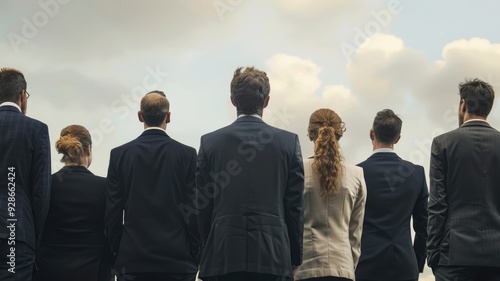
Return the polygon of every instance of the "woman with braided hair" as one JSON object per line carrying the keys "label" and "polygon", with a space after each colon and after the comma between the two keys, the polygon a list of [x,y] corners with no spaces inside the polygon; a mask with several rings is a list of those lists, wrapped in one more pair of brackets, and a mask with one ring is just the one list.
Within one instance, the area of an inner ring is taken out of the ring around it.
{"label": "woman with braided hair", "polygon": [[366,187],[362,169],[358,167],[344,163],[339,144],[339,140],[345,131],[344,124],[339,116],[333,111],[329,109],[318,109],[311,116],[309,121],[308,132],[309,139],[314,142],[314,156],[304,160],[304,175],[305,179],[304,200],[304,215],[303,262],[296,272],[295,280],[355,280],[354,271],[360,256],[360,245],[366,197]]}

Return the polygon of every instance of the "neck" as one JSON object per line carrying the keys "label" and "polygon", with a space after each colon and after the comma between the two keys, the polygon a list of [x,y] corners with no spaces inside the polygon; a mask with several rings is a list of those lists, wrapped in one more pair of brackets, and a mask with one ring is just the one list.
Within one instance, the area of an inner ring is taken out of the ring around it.
{"label": "neck", "polygon": [[386,148],[394,150],[394,144],[387,144],[379,143],[375,141],[373,141],[373,151],[378,149],[385,148]]}
{"label": "neck", "polygon": [[475,119],[484,120],[486,121],[486,117],[477,115],[471,114],[467,112],[464,115],[464,122]]}
{"label": "neck", "polygon": [[87,161],[82,161],[82,163],[81,164],[70,162],[65,163],[64,167],[65,165],[65,167],[70,166],[81,166],[87,168],[87,166],[88,168]]}
{"label": "neck", "polygon": [[144,129],[151,128],[163,128],[161,129],[166,130],[166,124],[164,123],[159,126],[150,126],[144,123]]}

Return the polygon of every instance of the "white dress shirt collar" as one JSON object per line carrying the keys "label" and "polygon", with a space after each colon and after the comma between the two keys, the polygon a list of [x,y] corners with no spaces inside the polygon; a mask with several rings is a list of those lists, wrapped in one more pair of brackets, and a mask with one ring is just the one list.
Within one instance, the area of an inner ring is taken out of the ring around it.
{"label": "white dress shirt collar", "polygon": [[488,123],[486,120],[482,119],[470,119],[466,121],[462,124],[462,125],[472,121],[481,121],[487,123]]}
{"label": "white dress shirt collar", "polygon": [[4,102],[0,104],[0,107],[7,106],[11,106],[15,107],[21,112],[22,112],[21,109],[18,104],[11,102]]}
{"label": "white dress shirt collar", "polygon": [[396,152],[392,149],[388,148],[380,148],[375,150],[374,149],[373,154],[378,153],[387,153],[387,152],[391,153],[395,153]]}
{"label": "white dress shirt collar", "polygon": [[145,129],[144,130],[144,131],[153,130],[160,130],[164,132],[166,135],[166,130],[162,129],[164,128],[158,127],[149,127]]}
{"label": "white dress shirt collar", "polygon": [[236,117],[238,118],[242,117],[247,116],[255,117],[261,119],[263,118],[259,115],[257,114],[250,114],[252,115],[245,114],[241,114]]}

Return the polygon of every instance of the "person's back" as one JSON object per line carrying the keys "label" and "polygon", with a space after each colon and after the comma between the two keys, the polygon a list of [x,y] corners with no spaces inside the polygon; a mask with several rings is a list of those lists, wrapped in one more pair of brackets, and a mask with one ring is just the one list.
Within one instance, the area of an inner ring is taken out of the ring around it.
{"label": "person's back", "polygon": [[308,128],[309,139],[314,142],[314,156],[304,160],[305,189],[304,194],[304,257],[302,265],[298,269],[294,280],[313,280],[317,281],[354,280],[354,272],[359,260],[364,211],[364,206],[366,198],[366,188],[362,168],[344,163],[340,148],[339,141],[345,131],[344,124],[339,116],[331,109],[323,108],[317,110],[311,115]]}
{"label": "person's back", "polygon": [[436,137],[433,141],[431,153],[429,219],[429,238],[427,242],[428,264],[432,268],[437,280],[456,280],[467,277],[471,280],[500,280],[500,195],[500,133],[485,122],[494,102],[494,90],[488,83],[476,79],[460,84],[459,128]]}
{"label": "person's back", "polygon": [[104,216],[106,197],[106,179],[93,174],[87,169],[92,162],[91,141],[90,133],[84,127],[77,125],[71,125],[64,128],[61,132],[61,136],[56,143],[56,150],[63,155],[61,162],[65,163],[64,167],[52,175],[52,182],[49,213],[44,228],[40,250],[36,257],[37,261],[38,271],[35,275],[34,281],[80,280],[85,281],[109,281],[111,277],[111,253],[105,236],[104,225]]}
{"label": "person's back", "polygon": [[164,93],[157,91],[146,94],[141,103],[140,121],[145,123],[145,131],[136,139],[112,150],[108,172],[108,191],[106,211],[106,225],[111,245],[116,254],[115,269],[119,280],[145,280],[157,278],[172,278],[172,280],[191,280],[196,277],[199,246],[199,236],[196,218],[184,219],[182,206],[192,206],[195,192],[195,179],[196,153],[195,149],[182,144],[169,137],[165,131],[166,125],[170,120],[169,105]]}
{"label": "person's back", "polygon": [[34,253],[39,245],[41,233],[48,210],[50,191],[50,148],[48,130],[47,126],[41,122],[25,116],[29,94],[26,91],[26,82],[22,73],[13,69],[1,68],[0,73],[0,149],[1,153],[0,162],[0,169],[3,175],[0,180],[0,280],[30,280],[32,275],[34,262]]}
{"label": "person's back", "polygon": [[[198,154],[197,181],[200,230],[204,247],[199,276],[204,280],[245,280],[249,278],[256,280],[279,280],[292,277],[292,267],[300,264],[302,259],[301,244],[302,240],[303,166],[298,138],[295,134],[269,126],[260,119],[261,112],[267,103],[268,90],[254,89],[254,91],[263,93],[254,112],[242,112],[235,122],[228,126],[203,136]],[[265,74],[252,68],[247,68],[245,72],[236,71],[233,80],[234,87],[248,88],[240,83],[246,77],[250,85],[269,85],[263,82]],[[240,96],[231,91],[233,100],[239,110],[245,107]]]}
{"label": "person's back", "polygon": [[[391,110],[387,109],[377,113],[370,134],[373,146],[373,154],[366,160],[358,164],[363,170],[367,188],[367,198],[361,245],[361,254],[360,261],[356,270],[356,280],[417,280],[420,272],[422,272],[425,262],[425,249],[427,217],[427,208],[428,192],[423,167],[401,159],[394,151],[394,145],[399,141],[402,123],[401,119]],[[413,244],[410,227],[410,221],[412,217],[415,237]]]}

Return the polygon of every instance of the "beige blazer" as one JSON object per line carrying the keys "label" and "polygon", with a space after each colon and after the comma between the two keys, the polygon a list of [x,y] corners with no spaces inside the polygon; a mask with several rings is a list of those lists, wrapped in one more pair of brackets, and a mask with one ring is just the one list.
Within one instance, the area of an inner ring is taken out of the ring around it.
{"label": "beige blazer", "polygon": [[352,165],[344,164],[344,175],[342,181],[342,187],[339,194],[321,199],[319,179],[313,172],[312,168],[313,158],[304,159],[304,175],[305,179],[304,200],[304,224],[303,247],[303,262],[297,271],[295,280],[327,276],[343,277],[354,280],[354,271],[360,256],[360,245],[364,215],[366,196],[366,186],[362,168]]}

